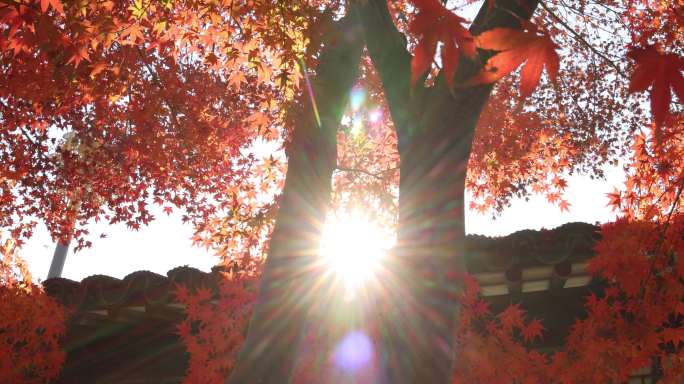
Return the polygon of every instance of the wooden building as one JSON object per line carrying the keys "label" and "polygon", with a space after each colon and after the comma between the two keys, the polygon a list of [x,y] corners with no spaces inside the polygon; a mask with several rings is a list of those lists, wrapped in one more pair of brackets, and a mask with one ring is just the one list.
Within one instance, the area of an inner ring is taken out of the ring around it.
{"label": "wooden building", "polygon": [[[175,331],[177,325],[184,316],[184,307],[175,301],[173,290],[174,284],[185,284],[191,287],[210,287],[216,292],[219,271],[207,273],[188,267],[177,267],[164,276],[145,271],[134,272],[122,279],[99,275],[89,277],[80,282],[59,278],[47,280],[44,284],[48,293],[73,310],[64,345],[67,352],[67,359],[59,383],[138,384],[180,383],[184,376],[188,357]],[[552,350],[562,345],[570,325],[584,313],[584,297],[591,291],[599,292],[602,288],[600,282],[594,281],[586,273],[587,261],[593,256],[592,247],[599,238],[597,227],[583,223],[570,223],[552,230],[525,230],[500,238],[469,236],[467,242],[467,264],[469,271],[481,284],[483,294],[494,311],[499,311],[513,303],[519,303],[531,316],[543,319],[547,331],[543,339],[534,347],[544,350]],[[637,374],[630,383],[655,383],[656,369]]]}

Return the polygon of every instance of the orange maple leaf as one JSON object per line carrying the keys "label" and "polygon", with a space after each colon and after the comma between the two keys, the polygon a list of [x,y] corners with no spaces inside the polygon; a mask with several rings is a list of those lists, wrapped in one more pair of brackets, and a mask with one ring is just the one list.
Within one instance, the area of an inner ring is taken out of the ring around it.
{"label": "orange maple leaf", "polygon": [[82,61],[89,61],[89,54],[87,46],[82,46],[78,47],[74,47],[73,52],[71,56],[67,62],[68,65],[73,63],[74,67],[78,67]]}
{"label": "orange maple leaf", "polygon": [[552,204],[554,204],[561,199],[561,197],[560,193],[556,192],[552,192],[546,194],[547,201]]}
{"label": "orange maple leaf", "polygon": [[58,13],[63,15],[64,14],[64,10],[60,0],[40,0],[40,4],[41,12],[44,13],[48,10],[49,6],[52,6]]}
{"label": "orange maple leaf", "polygon": [[674,54],[661,53],[656,46],[652,45],[641,48],[632,48],[627,55],[636,62],[629,88],[629,92],[642,92],[651,87],[650,95],[651,101],[651,111],[656,126],[661,126],[667,116],[672,96],[670,91],[671,87],[679,99],[680,103],[684,103],[684,77],[682,73],[684,69],[684,58]]}
{"label": "orange maple leaf", "polygon": [[131,45],[135,43],[139,39],[143,39],[144,35],[141,26],[137,23],[132,24],[122,31],[120,36],[122,39],[127,37],[126,43]]}
{"label": "orange maple leaf", "polygon": [[621,192],[616,188],[613,189],[615,190],[611,193],[607,193],[606,196],[608,197],[609,201],[606,205],[606,207],[611,207],[611,211],[615,211],[620,209],[621,205]]}
{"label": "orange maple leaf", "polygon": [[105,62],[98,62],[94,64],[93,63],[90,75],[91,78],[95,78],[101,72],[106,69],[107,65]]}
{"label": "orange maple leaf", "polygon": [[475,84],[493,83],[514,70],[522,64],[526,63],[521,71],[520,90],[523,97],[530,95],[539,82],[544,66],[550,79],[555,80],[559,69],[559,58],[556,51],[557,46],[548,35],[542,32],[533,24],[528,22],[524,24],[524,29],[497,28],[484,32],[476,37],[477,46],[482,49],[500,51],[488,60],[485,67],[470,83]]}
{"label": "orange maple leaf", "polygon": [[447,81],[451,87],[462,54],[470,58],[476,54],[474,41],[468,30],[461,25],[467,21],[446,8],[437,0],[413,0],[414,5],[418,8],[418,13],[409,25],[409,31],[419,38],[411,64],[411,81],[414,86],[419,77],[429,69],[433,60],[438,43],[442,41],[441,59]]}

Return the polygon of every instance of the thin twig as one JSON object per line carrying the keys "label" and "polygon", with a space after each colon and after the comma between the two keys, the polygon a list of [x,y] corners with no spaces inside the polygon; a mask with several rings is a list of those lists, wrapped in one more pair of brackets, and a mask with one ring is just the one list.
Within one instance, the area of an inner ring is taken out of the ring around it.
{"label": "thin twig", "polygon": [[538,2],[544,10],[545,10],[555,19],[579,41],[595,54],[604,60],[608,64],[615,69],[618,74],[625,78],[629,78],[620,68],[616,63],[599,51],[560,17],[553,12],[543,1]]}
{"label": "thin twig", "polygon": [[[159,87],[161,91],[163,87],[161,80],[158,75],[150,63],[147,62],[146,57],[144,53],[140,47],[137,47],[138,56],[149,73],[152,78],[153,83]],[[167,105],[171,113],[171,117],[173,121],[172,124],[177,128],[181,126],[178,120],[177,113],[174,103],[170,102],[167,98],[162,98],[163,102]]]}
{"label": "thin twig", "polygon": [[397,167],[391,168],[375,173],[362,169],[355,168],[341,167],[337,166],[336,169],[338,171],[356,173],[362,173],[367,175],[378,179],[382,179],[381,175],[388,172],[395,171],[399,168]]}
{"label": "thin twig", "polygon": [[668,213],[666,221],[661,232],[658,240],[656,244],[656,248],[653,257],[649,266],[649,270],[645,280],[642,286],[640,294],[640,300],[644,299],[648,283],[653,274],[655,266],[655,263],[658,257],[658,255],[665,240],[666,234],[668,230],[671,223],[671,218],[677,207],[684,191],[684,177],[681,177],[679,185],[674,200],[670,209]]}
{"label": "thin twig", "polygon": [[24,137],[32,144],[36,147],[38,148],[37,154],[39,158],[43,161],[47,163],[48,161],[43,152],[41,146],[41,144],[36,141],[23,127],[19,127],[19,129]]}

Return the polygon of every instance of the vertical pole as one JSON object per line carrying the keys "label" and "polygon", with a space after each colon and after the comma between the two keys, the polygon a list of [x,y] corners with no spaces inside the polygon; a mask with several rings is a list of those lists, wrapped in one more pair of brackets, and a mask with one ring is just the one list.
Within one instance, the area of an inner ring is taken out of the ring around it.
{"label": "vertical pole", "polygon": [[61,277],[66,258],[69,248],[69,241],[65,244],[58,242],[55,248],[52,261],[50,267],[47,277],[47,279],[58,277]]}
{"label": "vertical pole", "polygon": [[72,217],[67,226],[63,228],[69,235],[64,239],[60,236],[57,241],[57,242],[51,263],[50,268],[48,272],[47,279],[61,277],[71,241],[74,234],[76,217],[80,209],[81,203],[79,199],[72,199],[68,206],[69,212],[73,215],[68,215]]}

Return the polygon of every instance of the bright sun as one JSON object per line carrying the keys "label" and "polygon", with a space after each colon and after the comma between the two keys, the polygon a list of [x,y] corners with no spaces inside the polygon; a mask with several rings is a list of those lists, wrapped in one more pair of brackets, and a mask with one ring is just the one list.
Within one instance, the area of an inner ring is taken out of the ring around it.
{"label": "bright sun", "polygon": [[393,241],[391,236],[376,223],[364,215],[358,212],[353,212],[335,217],[329,217],[324,227],[320,253],[329,270],[344,285],[346,297],[353,298],[355,294],[365,283],[374,278],[379,268],[382,259],[386,252],[392,245]]}

